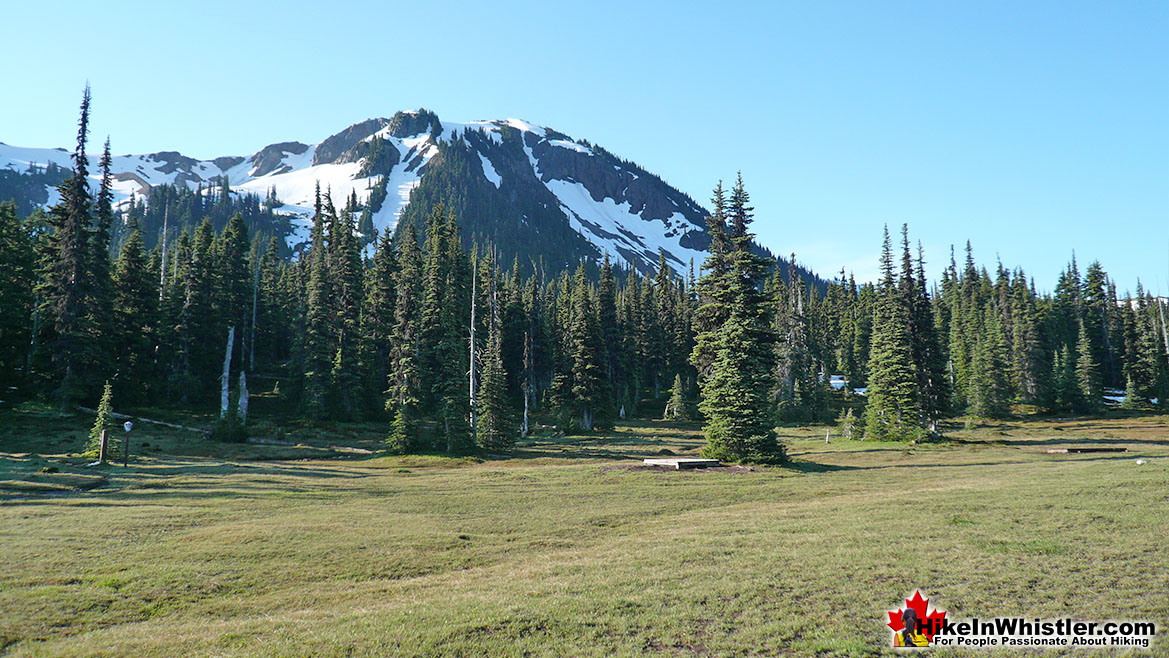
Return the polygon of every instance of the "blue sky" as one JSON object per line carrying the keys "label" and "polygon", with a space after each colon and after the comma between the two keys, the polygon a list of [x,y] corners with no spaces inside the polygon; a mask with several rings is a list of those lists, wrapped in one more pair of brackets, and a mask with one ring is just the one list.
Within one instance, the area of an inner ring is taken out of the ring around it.
{"label": "blue sky", "polygon": [[912,237],[925,244],[929,275],[937,277],[952,245],[972,240],[979,261],[1023,266],[1047,290],[1074,250],[1083,264],[1098,258],[1123,290],[1135,287],[1138,276],[1150,288],[1169,295],[1169,23],[1169,2],[1151,2],[610,2],[201,2],[46,2],[6,5],[0,35],[7,57],[0,69],[0,141],[23,146],[70,146],[78,99],[86,78],[93,85],[95,134],[111,136],[115,153],[175,150],[200,158],[249,153],[277,140],[315,142],[359,120],[421,105],[452,121],[520,117],[601,144],[705,202],[716,180],[742,171],[757,210],[760,242],[829,275],[845,267],[866,279],[875,273],[882,224],[909,223]]}

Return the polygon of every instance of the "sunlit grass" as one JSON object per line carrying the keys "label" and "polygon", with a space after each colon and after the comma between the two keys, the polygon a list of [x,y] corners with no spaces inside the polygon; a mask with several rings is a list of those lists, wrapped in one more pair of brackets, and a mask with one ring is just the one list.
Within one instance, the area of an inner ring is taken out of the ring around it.
{"label": "sunlit grass", "polygon": [[[132,467],[89,468],[69,456],[83,442],[88,419],[50,416],[42,411],[0,417],[0,640],[6,655],[416,656],[875,655],[889,652],[883,613],[918,587],[955,616],[1006,614],[1169,620],[1169,424],[1159,416],[953,424],[944,442],[916,445],[824,440],[825,427],[779,428],[794,464],[739,473],[665,472],[613,468],[661,454],[694,455],[702,444],[697,425],[639,422],[596,436],[558,436],[549,428],[520,443],[512,454],[477,457],[337,455],[330,444],[376,449],[383,430],[374,425],[299,428],[301,447],[214,444],[178,431],[139,427]],[[1126,447],[1129,452],[1049,455],[1046,448],[1081,444]],[[1169,642],[1162,638],[1154,652],[1166,656]]]}

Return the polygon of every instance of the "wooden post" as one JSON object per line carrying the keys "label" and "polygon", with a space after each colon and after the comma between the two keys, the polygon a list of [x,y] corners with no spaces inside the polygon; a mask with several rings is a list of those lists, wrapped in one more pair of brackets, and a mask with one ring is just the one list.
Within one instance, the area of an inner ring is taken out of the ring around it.
{"label": "wooden post", "polygon": [[99,454],[99,462],[103,464],[107,462],[108,456],[108,430],[103,429],[101,434]]}
{"label": "wooden post", "polygon": [[123,457],[123,466],[128,468],[128,460],[130,449],[130,431],[126,431],[125,436],[124,448]]}

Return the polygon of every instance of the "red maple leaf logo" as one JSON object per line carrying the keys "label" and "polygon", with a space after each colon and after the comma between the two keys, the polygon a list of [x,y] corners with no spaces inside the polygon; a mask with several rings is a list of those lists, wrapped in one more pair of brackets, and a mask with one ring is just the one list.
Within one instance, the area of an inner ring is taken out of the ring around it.
{"label": "red maple leaf logo", "polygon": [[941,629],[941,624],[947,612],[935,610],[927,612],[929,600],[923,597],[917,589],[912,599],[906,599],[906,608],[900,608],[895,611],[888,611],[889,621],[887,625],[895,632],[901,631],[904,627],[902,616],[905,609],[910,608],[916,612],[918,620],[922,621],[921,632],[931,642],[937,630]]}

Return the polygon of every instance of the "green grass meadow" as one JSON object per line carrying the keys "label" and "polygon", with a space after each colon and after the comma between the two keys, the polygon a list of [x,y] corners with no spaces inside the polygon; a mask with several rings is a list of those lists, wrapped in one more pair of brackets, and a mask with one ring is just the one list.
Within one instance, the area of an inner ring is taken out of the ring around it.
{"label": "green grass meadow", "polygon": [[[1169,656],[1169,417],[1117,415],[1103,420],[1016,420],[949,427],[946,442],[918,446],[824,440],[825,427],[780,428],[794,461],[791,466],[674,473],[635,467],[645,456],[697,454],[703,442],[697,425],[644,422],[592,436],[555,436],[546,430],[508,454],[459,459],[435,455],[388,457],[376,452],[384,429],[374,424],[295,427],[284,436],[292,445],[220,444],[192,433],[139,423],[133,434],[131,466],[88,467],[77,457],[92,419],[26,406],[0,413],[0,656],[869,656],[893,654],[885,615],[918,587],[952,617],[1007,615],[1156,621],[1162,634],[1146,654]],[[1046,454],[1047,448],[1085,446],[1127,447],[1124,453]],[[1049,652],[933,650],[936,655],[1059,655]]]}

